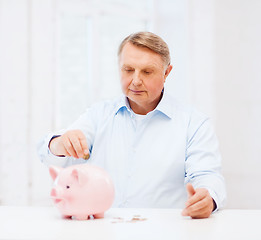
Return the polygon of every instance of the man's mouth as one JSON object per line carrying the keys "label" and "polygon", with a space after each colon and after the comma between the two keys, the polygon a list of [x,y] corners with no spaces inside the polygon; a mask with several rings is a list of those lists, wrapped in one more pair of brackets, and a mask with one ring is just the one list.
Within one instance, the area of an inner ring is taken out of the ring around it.
{"label": "man's mouth", "polygon": [[130,89],[131,92],[135,94],[140,94],[144,92],[145,91],[135,90]]}

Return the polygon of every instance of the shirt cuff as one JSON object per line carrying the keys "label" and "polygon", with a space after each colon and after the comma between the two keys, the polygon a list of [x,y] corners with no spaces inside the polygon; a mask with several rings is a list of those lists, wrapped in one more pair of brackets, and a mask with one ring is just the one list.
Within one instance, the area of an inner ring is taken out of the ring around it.
{"label": "shirt cuff", "polygon": [[217,195],[216,194],[214,191],[208,188],[206,188],[208,191],[213,200],[215,205],[216,205],[215,209],[211,212],[214,213],[219,210],[220,206]]}
{"label": "shirt cuff", "polygon": [[60,135],[61,135],[60,132],[56,134],[51,133],[46,136],[39,145],[41,146],[38,149],[39,155],[42,162],[48,167],[51,165],[53,165],[61,167],[65,167],[66,166],[68,161],[68,157],[57,156],[52,153],[49,148],[49,144],[52,138],[56,137]]}

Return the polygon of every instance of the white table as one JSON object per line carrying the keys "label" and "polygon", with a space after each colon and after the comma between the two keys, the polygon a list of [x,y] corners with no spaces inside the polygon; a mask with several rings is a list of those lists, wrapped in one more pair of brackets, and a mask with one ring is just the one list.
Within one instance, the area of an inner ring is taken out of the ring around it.
{"label": "white table", "polygon": [[[190,239],[211,240],[216,239],[221,240],[228,239],[261,240],[261,210],[223,210],[216,213],[207,219],[193,219],[181,216],[181,210],[165,209],[111,209],[105,213],[105,219],[94,219],[82,221],[66,219],[63,219],[57,209],[53,207],[22,207],[0,206],[0,239],[70,239],[74,240],[79,239],[102,239],[111,240],[140,239],[144,240],[183,239]],[[139,220],[132,220],[133,217]]]}

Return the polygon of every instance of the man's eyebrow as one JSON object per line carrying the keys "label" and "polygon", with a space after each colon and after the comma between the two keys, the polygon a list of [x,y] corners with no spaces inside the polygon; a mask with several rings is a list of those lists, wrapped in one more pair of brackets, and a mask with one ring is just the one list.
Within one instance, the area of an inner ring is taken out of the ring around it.
{"label": "man's eyebrow", "polygon": [[121,66],[123,67],[122,68],[128,67],[132,67],[130,65],[126,64],[125,64]]}
{"label": "man's eyebrow", "polygon": [[[149,65],[142,66],[142,69],[153,68],[153,69],[157,67],[157,66],[153,64],[149,64]],[[120,67],[122,68],[126,68],[126,67],[130,68],[134,68],[134,67],[128,64],[125,64]]]}

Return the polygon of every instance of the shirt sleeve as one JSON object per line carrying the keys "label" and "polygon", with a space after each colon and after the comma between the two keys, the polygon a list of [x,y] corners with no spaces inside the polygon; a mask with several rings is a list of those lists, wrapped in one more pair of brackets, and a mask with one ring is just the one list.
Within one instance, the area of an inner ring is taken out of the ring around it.
{"label": "shirt sleeve", "polygon": [[67,131],[70,130],[77,129],[81,130],[84,134],[86,138],[90,154],[91,154],[91,152],[97,126],[97,114],[94,108],[87,109],[85,113],[80,116],[74,123],[67,128],[59,131],[47,134],[43,139],[41,139],[37,146],[38,154],[40,158],[41,162],[42,162],[47,166],[53,165],[61,167],[66,167],[75,164],[79,164],[84,163],[87,161],[83,159],[79,159],[72,157],[64,157],[53,155],[49,148],[49,143],[52,138],[56,135],[61,135]]}
{"label": "shirt sleeve", "polygon": [[186,153],[185,170],[185,184],[191,182],[194,188],[206,188],[209,192],[211,196],[214,200],[217,206],[216,210],[221,208],[224,206],[226,198],[226,191],[225,186],[224,179],[221,173],[221,157],[218,145],[218,141],[213,128],[208,118],[199,119],[197,116],[196,119],[191,119],[188,133],[188,137]]}
{"label": "shirt sleeve", "polygon": [[57,133],[50,133],[48,134],[39,141],[37,148],[39,157],[40,157],[41,162],[45,164],[48,168],[51,165],[53,165],[61,167],[66,167],[68,164],[68,158],[66,157],[59,157],[53,154],[52,153],[49,148],[49,143],[51,139],[52,139],[54,135],[60,135],[62,134],[62,131],[60,131],[59,134]]}

